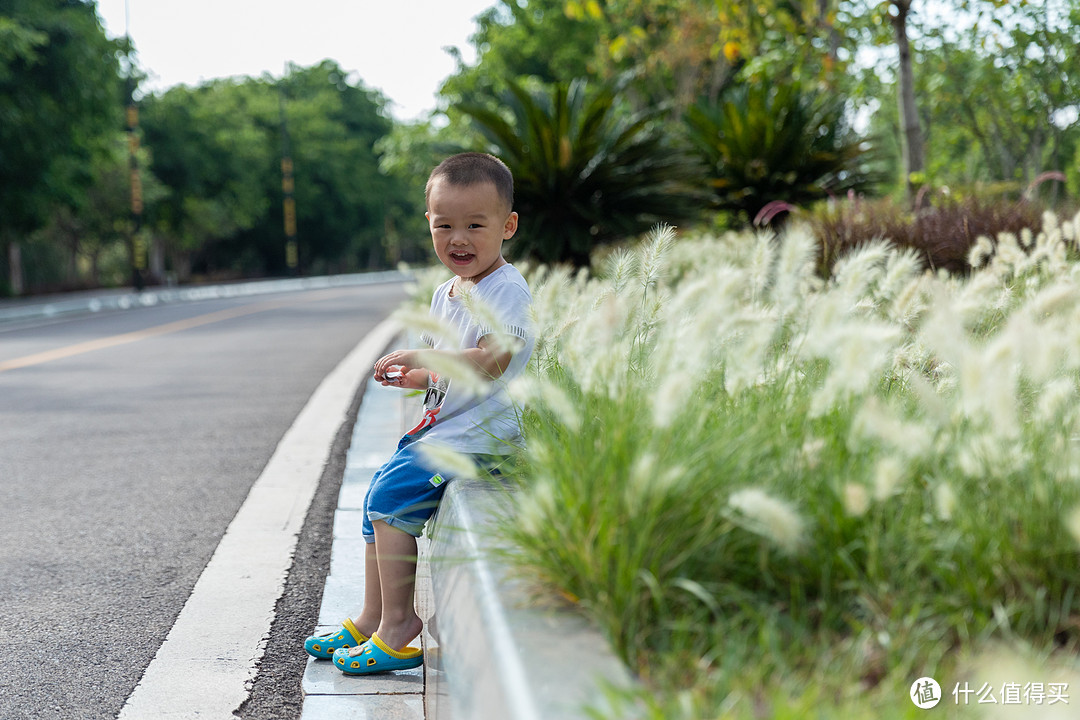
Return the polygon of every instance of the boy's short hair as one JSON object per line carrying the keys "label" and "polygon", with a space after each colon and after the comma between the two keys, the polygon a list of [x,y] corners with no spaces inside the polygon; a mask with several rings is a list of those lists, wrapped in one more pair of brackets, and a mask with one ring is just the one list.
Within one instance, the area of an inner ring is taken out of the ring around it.
{"label": "boy's short hair", "polygon": [[510,211],[513,207],[514,193],[513,177],[509,168],[498,158],[490,154],[475,152],[466,152],[446,158],[432,171],[425,188],[425,204],[429,204],[431,188],[435,180],[441,177],[453,186],[466,187],[485,182],[491,182]]}

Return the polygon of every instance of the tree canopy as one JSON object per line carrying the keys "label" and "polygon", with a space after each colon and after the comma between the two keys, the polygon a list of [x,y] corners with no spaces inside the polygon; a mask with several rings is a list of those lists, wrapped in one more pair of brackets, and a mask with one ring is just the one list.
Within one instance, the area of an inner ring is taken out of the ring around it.
{"label": "tree canopy", "polygon": [[6,251],[9,289],[21,289],[20,239],[43,226],[54,203],[62,202],[77,203],[93,177],[92,165],[106,146],[109,128],[120,128],[122,89],[118,73],[117,44],[107,39],[97,18],[94,4],[72,0],[4,0],[0,5],[0,223],[0,244]]}
{"label": "tree canopy", "polygon": [[381,266],[385,254],[380,242],[386,209],[396,202],[393,181],[380,172],[376,143],[389,132],[392,124],[384,115],[384,98],[349,79],[335,62],[327,61],[309,68],[291,67],[286,77],[214,81],[195,88],[180,86],[143,100],[142,125],[154,172],[169,189],[169,194],[147,215],[175,267],[206,273],[228,271],[249,274],[286,272],[281,165],[286,148],[291,159],[301,264],[304,271]]}
{"label": "tree canopy", "polygon": [[[631,238],[658,206],[683,223],[747,222],[763,202],[813,203],[822,193],[848,189],[897,195],[947,186],[958,193],[1021,192],[1038,179],[1055,179],[1040,190],[1050,201],[1080,190],[1080,55],[1075,52],[1080,0],[961,0],[947,4],[923,0],[496,0],[476,21],[474,65],[460,64],[442,88],[439,111],[427,122],[393,123],[384,98],[330,60],[308,67],[290,66],[283,77],[233,78],[143,96],[136,162],[144,191],[144,229],[136,236],[130,218],[130,172],[122,113],[129,85],[142,73],[119,42],[106,39],[91,0],[0,0],[0,294],[65,285],[124,282],[137,243],[149,243],[152,280],[289,273],[283,206],[283,157],[290,159],[301,273],[346,271],[427,258],[421,190],[429,168],[454,148],[482,146],[505,155],[519,176],[520,200],[534,218],[526,255],[582,264],[592,246]],[[681,163],[678,182],[657,182],[651,169]],[[614,199],[631,197],[640,213],[623,211]],[[870,170],[864,152],[870,147],[882,166]],[[626,173],[597,171],[624,163],[640,186]]]}

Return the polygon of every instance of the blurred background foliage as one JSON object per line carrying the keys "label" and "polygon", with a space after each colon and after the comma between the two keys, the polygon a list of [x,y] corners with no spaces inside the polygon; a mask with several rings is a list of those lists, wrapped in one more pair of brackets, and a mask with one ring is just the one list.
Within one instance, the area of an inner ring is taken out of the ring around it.
{"label": "blurred background foliage", "polygon": [[[282,77],[236,78],[142,95],[137,88],[142,72],[123,41],[106,39],[91,0],[0,0],[0,296],[128,283],[139,257],[148,283],[355,271],[430,260],[421,191],[430,167],[454,148],[484,149],[503,155],[518,176],[518,201],[523,223],[514,253],[546,262],[586,266],[595,247],[634,239],[651,222],[738,228],[754,221],[765,206],[819,218],[827,254],[885,232],[922,247],[929,265],[952,268],[972,240],[954,230],[956,212],[987,213],[1002,199],[1037,209],[1075,203],[1080,190],[1080,54],[1075,52],[1080,0],[757,0],[499,0],[476,19],[476,63],[459,61],[431,118],[410,124],[392,121],[386,99],[331,59],[311,67],[290,66]],[[286,146],[292,155],[299,252],[295,269],[286,261],[281,160]],[[130,164],[124,110],[133,91],[140,113],[136,157],[144,205],[138,230],[130,209]],[[993,225],[993,217],[959,227]]]}

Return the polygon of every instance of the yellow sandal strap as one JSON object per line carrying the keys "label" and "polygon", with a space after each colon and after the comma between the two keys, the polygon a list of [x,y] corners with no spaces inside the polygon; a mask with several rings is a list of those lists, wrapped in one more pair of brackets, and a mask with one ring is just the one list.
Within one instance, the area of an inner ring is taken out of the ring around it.
{"label": "yellow sandal strap", "polygon": [[409,646],[404,647],[399,651],[394,650],[384,643],[377,635],[373,634],[370,639],[371,643],[391,657],[397,659],[411,659],[416,657],[422,653],[422,649]]}
{"label": "yellow sandal strap", "polygon": [[368,639],[365,635],[358,630],[350,618],[346,618],[343,622],[343,626],[353,637],[356,641],[358,645],[367,641]]}

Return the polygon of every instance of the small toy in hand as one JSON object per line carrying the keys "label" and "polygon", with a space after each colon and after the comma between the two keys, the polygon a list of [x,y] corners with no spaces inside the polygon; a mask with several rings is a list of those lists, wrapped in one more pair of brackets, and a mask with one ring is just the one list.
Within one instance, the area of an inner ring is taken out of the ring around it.
{"label": "small toy in hand", "polygon": [[389,381],[394,381],[402,379],[404,375],[401,369],[401,366],[391,366],[391,368],[384,374],[384,378]]}

